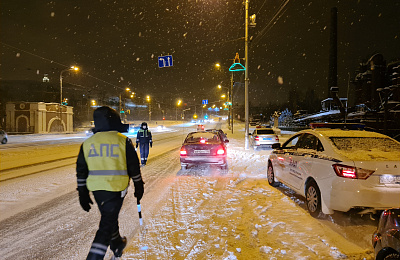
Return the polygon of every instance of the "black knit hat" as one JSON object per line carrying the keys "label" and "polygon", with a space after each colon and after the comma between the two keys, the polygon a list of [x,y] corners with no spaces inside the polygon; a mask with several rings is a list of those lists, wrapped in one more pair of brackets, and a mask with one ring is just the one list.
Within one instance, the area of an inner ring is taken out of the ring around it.
{"label": "black knit hat", "polygon": [[106,106],[103,106],[96,109],[93,114],[94,121],[95,127],[95,131],[93,132],[111,131],[126,132],[128,131],[129,125],[121,123],[120,114],[119,116],[118,112],[110,107]]}

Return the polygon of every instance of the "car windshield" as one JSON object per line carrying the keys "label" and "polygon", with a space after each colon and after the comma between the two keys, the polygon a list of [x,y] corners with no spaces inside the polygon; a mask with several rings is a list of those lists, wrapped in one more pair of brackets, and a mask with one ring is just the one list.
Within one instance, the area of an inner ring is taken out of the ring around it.
{"label": "car windshield", "polygon": [[185,141],[187,143],[200,143],[201,140],[205,140],[208,143],[219,143],[220,141],[218,135],[210,132],[198,132],[196,133],[192,133],[188,135]]}
{"label": "car windshield", "polygon": [[331,141],[341,154],[353,160],[398,160],[400,157],[400,144],[392,139],[381,137],[330,137]]}
{"label": "car windshield", "polygon": [[263,129],[261,130],[257,130],[257,135],[265,135],[274,134],[274,131],[271,129]]}

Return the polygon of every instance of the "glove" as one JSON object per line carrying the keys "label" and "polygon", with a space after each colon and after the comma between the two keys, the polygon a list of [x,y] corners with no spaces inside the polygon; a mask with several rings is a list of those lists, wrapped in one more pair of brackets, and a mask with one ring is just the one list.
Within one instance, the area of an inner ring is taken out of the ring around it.
{"label": "glove", "polygon": [[82,208],[84,210],[88,212],[91,208],[90,204],[93,204],[93,202],[90,197],[89,192],[89,191],[86,186],[80,186],[82,187],[78,187],[79,197],[79,201]]}
{"label": "glove", "polygon": [[152,149],[152,142],[150,142],[150,146]]}
{"label": "glove", "polygon": [[140,201],[143,196],[144,190],[144,182],[141,180],[142,181],[134,182],[135,190],[134,195],[137,199],[137,201]]}

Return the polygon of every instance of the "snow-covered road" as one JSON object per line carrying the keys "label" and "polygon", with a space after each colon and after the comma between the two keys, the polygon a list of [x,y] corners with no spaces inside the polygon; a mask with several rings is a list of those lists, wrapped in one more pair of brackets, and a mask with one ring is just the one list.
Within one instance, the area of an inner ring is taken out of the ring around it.
{"label": "snow-covered road", "polygon": [[[142,200],[142,210],[147,232],[140,232],[135,198],[131,186],[120,215],[121,234],[127,236],[129,242],[122,259],[345,259],[373,259],[371,236],[377,222],[364,217],[336,214],[321,220],[312,218],[306,211],[303,199],[296,196],[285,186],[274,188],[269,186],[265,176],[268,151],[244,150],[244,133],[242,127],[235,125],[235,134],[227,134],[230,141],[228,145],[228,172],[214,167],[195,167],[185,171],[180,170],[178,151],[185,135],[195,126],[176,126],[170,132],[154,133],[155,145],[151,150],[148,165],[141,171],[145,182],[145,194]],[[88,214],[80,208],[76,190],[75,166],[71,165],[27,176],[0,182],[0,237],[0,259],[85,259],[98,224],[99,214],[95,205]],[[2,164],[6,162],[3,155],[12,150],[15,161],[21,152],[20,161],[41,157],[45,153],[73,145],[78,149],[80,142],[38,146],[35,156],[26,156],[24,147],[0,150]],[[148,250],[139,250],[144,246],[148,246]]]}

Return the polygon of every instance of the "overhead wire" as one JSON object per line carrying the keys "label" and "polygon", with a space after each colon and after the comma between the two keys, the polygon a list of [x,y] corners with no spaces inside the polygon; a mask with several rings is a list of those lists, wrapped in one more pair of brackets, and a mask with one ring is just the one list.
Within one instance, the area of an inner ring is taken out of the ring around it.
{"label": "overhead wire", "polygon": [[288,9],[284,10],[284,9],[289,2],[291,0],[284,0],[272,18],[267,24],[256,36],[253,40],[252,43],[252,45],[256,45],[265,35],[273,26],[282,16],[286,11]]}

